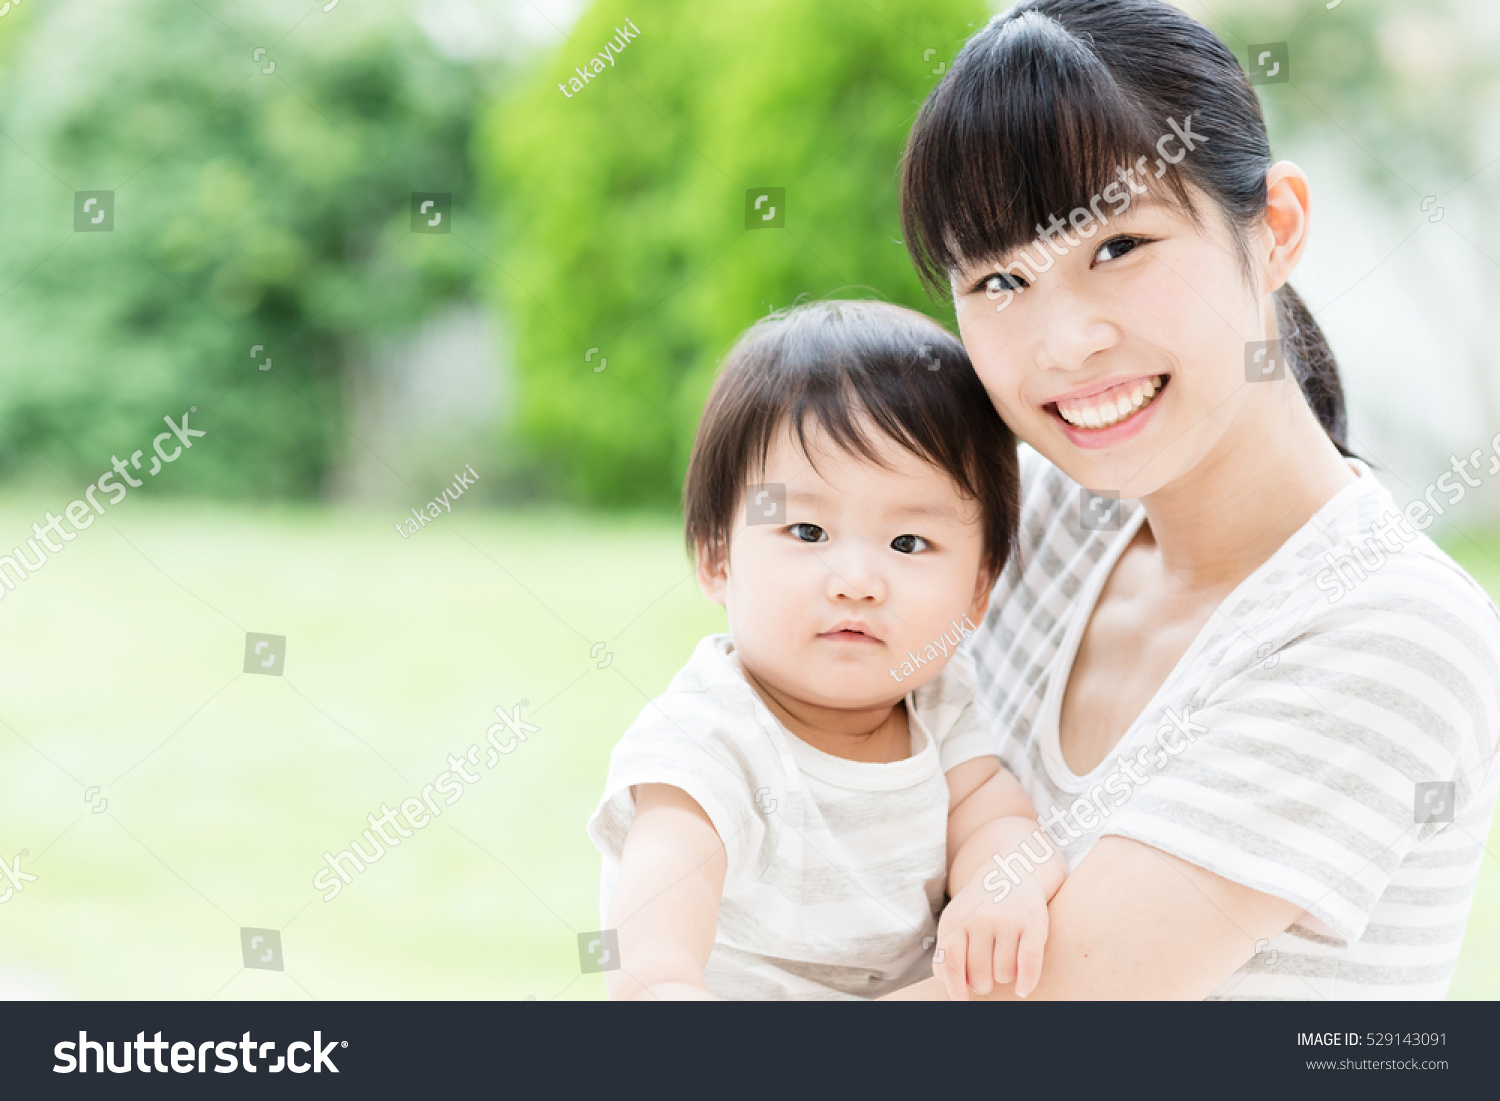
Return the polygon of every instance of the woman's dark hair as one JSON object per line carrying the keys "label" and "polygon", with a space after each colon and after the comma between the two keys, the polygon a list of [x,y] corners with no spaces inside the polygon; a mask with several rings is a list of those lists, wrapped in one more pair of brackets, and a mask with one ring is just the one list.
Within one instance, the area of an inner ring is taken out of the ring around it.
{"label": "woman's dark hair", "polygon": [[[1197,188],[1216,203],[1238,235],[1241,261],[1249,273],[1248,232],[1264,223],[1271,152],[1259,101],[1237,59],[1210,30],[1162,0],[1024,0],[972,36],[923,106],[909,139],[903,164],[902,218],[906,242],[925,284],[936,293],[947,294],[949,273],[972,262],[997,258],[1031,242],[1054,215],[1063,218],[1118,181],[1117,172],[1147,159],[1147,180],[1200,223],[1187,185]],[[1277,291],[1278,322],[1290,367],[1313,411],[1340,452],[1347,456],[1344,397],[1334,357],[1312,314],[1289,284]],[[1171,134],[1171,147],[1186,152],[1174,165],[1162,159],[1157,142]],[[1185,149],[1183,130],[1198,138]]]}
{"label": "woman's dark hair", "polygon": [[996,577],[1013,549],[1019,514],[1019,473],[1015,439],[998,414],[974,371],[962,343],[935,321],[913,310],[875,301],[822,301],[769,315],[752,326],[729,352],[709,396],[695,440],[684,488],[686,534],[690,552],[703,551],[715,562],[726,549],[748,486],[760,479],[775,434],[788,428],[807,456],[809,420],[846,454],[881,463],[869,435],[872,428],[949,476],[964,496],[980,506],[985,569]]}

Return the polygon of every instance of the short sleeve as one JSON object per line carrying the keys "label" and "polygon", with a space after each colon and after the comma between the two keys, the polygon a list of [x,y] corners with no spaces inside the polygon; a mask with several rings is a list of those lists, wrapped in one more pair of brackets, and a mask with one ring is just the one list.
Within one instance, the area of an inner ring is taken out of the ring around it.
{"label": "short sleeve", "polygon": [[1413,599],[1371,593],[1319,618],[1315,626],[1203,698],[1168,707],[1132,763],[1136,768],[1101,833],[1133,838],[1251,888],[1294,902],[1348,943],[1358,940],[1400,865],[1419,844],[1467,813],[1487,814],[1478,801],[1494,798],[1489,776],[1497,732],[1495,633],[1480,616]]}
{"label": "short sleeve", "polygon": [[994,724],[988,721],[977,695],[977,684],[974,660],[967,649],[957,650],[936,678],[916,690],[915,697],[919,712],[938,744],[940,767],[945,772],[969,760],[983,756],[999,756],[999,737]]}
{"label": "short sleeve", "polygon": [[780,788],[774,756],[726,730],[720,710],[703,697],[678,697],[669,701],[656,701],[647,707],[612,752],[604,794],[588,824],[588,835],[610,864],[617,865],[636,810],[631,787],[649,783],[670,785],[684,791],[704,809],[725,847],[727,860],[726,885],[745,882],[759,875],[758,856],[766,839],[764,821],[754,807],[754,794],[760,787]]}

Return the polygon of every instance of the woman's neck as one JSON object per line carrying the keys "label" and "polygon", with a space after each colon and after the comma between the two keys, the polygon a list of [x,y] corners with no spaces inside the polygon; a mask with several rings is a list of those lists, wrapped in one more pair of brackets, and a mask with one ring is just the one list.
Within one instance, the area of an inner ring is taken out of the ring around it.
{"label": "woman's neck", "polygon": [[1226,432],[1215,449],[1186,474],[1143,499],[1148,521],[1162,564],[1196,591],[1230,590],[1262,564],[1337,493],[1357,478],[1306,404],[1299,400],[1283,410],[1290,415],[1261,418]]}

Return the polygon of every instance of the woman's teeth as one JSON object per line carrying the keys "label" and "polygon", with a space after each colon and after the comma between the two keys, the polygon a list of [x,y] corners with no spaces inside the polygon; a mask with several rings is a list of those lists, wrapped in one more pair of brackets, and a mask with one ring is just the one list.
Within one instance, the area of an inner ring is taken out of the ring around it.
{"label": "woman's teeth", "polygon": [[1151,402],[1164,386],[1166,376],[1156,376],[1147,380],[1139,380],[1114,387],[1084,399],[1057,403],[1059,415],[1072,426],[1087,428],[1107,427],[1127,418]]}

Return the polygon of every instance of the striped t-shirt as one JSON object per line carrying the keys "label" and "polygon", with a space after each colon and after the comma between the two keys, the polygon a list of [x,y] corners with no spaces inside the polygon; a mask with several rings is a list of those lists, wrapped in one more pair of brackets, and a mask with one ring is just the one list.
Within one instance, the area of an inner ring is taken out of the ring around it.
{"label": "striped t-shirt", "polygon": [[704,638],[664,693],[644,709],[613,751],[603,798],[588,824],[588,833],[603,855],[601,903],[605,926],[626,835],[635,812],[631,786],[655,782],[681,788],[703,808],[725,846],[727,868],[714,945],[704,976],[708,991],[730,999],[850,999],[875,997],[930,975],[936,924],[946,887],[946,836],[949,801],[945,772],[969,759],[997,753],[995,734],[976,718],[973,666],[965,653],[957,651],[938,676],[906,696],[911,757],[887,763],[849,761],[822,752],[790,733],[743,678],[725,634]]}
{"label": "striped t-shirt", "polygon": [[1138,840],[1237,882],[1306,908],[1288,931],[1266,942],[1210,997],[1242,999],[1441,998],[1457,959],[1500,783],[1500,614],[1482,589],[1417,529],[1386,524],[1396,505],[1365,464],[1349,462],[1358,476],[1223,601],[1147,707],[1095,771],[1079,777],[1063,762],[1058,729],[1061,698],[1085,626],[1108,574],[1146,518],[1139,501],[1089,509],[1082,488],[1029,448],[1022,448],[1023,508],[1019,553],[1003,573],[973,644],[981,704],[1002,735],[1001,759],[1017,776],[1074,868],[1100,835]]}

